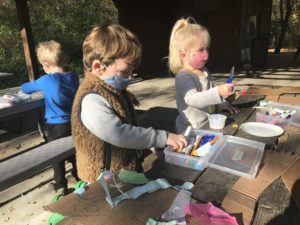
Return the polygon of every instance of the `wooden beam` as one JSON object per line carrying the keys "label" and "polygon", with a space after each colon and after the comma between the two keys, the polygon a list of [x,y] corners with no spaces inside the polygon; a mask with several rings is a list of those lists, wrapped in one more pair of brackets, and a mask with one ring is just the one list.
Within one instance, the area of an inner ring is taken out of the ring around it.
{"label": "wooden beam", "polygon": [[38,72],[38,65],[35,53],[35,49],[31,27],[28,9],[27,2],[27,0],[15,0],[18,15],[20,27],[20,32],[22,40],[24,51],[29,79],[30,81],[34,80],[37,76]]}

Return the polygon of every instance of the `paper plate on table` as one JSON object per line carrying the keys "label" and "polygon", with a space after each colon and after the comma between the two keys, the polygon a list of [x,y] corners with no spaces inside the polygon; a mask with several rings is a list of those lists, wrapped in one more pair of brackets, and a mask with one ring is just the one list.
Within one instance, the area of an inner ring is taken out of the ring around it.
{"label": "paper plate on table", "polygon": [[252,135],[262,137],[275,137],[281,135],[284,131],[282,128],[276,125],[259,122],[249,122],[241,124],[240,128],[245,132]]}

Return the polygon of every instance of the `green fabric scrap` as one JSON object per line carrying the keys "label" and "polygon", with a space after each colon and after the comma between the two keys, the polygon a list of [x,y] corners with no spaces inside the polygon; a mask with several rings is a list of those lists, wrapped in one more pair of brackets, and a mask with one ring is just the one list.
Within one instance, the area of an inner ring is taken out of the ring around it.
{"label": "green fabric scrap", "polygon": [[157,221],[151,218],[149,218],[146,224],[147,225],[175,225],[178,223],[176,222],[178,221],[174,220],[167,222],[163,222]]}
{"label": "green fabric scrap", "polygon": [[[64,216],[60,214],[56,213],[51,213],[50,217],[48,221],[48,225],[56,225],[65,218],[64,217]],[[52,200],[52,202],[58,201],[59,199],[63,197],[63,195],[55,195]]]}
{"label": "green fabric scrap", "polygon": [[121,169],[121,170],[118,175],[118,177],[122,182],[132,184],[144,184],[148,182],[149,180],[145,177],[144,173],[138,173],[134,171],[124,170],[126,169]]}

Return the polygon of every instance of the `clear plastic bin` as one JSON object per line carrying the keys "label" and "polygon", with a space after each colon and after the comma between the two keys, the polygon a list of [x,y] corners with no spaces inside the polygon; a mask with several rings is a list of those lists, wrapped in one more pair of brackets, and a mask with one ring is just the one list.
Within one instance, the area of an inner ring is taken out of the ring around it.
{"label": "clear plastic bin", "polygon": [[216,143],[212,145],[208,154],[204,157],[196,157],[175,152],[169,146],[164,149],[165,158],[166,162],[177,165],[201,171],[208,167],[215,168],[227,172],[252,179],[255,178],[259,170],[264,152],[265,143],[263,143],[247,139],[228,135],[224,136],[221,132],[217,132],[209,130],[194,130],[191,135],[192,137],[198,134],[214,134],[218,139]]}
{"label": "clear plastic bin", "polygon": [[291,120],[291,118],[288,119],[282,118],[279,116],[274,116],[270,115],[269,111],[267,110],[261,110],[256,112],[256,120],[257,122],[261,122],[270,124],[279,125],[288,125]]}
{"label": "clear plastic bin", "polygon": [[260,142],[250,140],[243,138],[227,135],[225,135],[222,139],[221,143],[214,149],[215,151],[209,159],[208,158],[207,166],[248,178],[253,179],[255,178],[259,169],[262,159],[264,151],[265,144]]}
{"label": "clear plastic bin", "polygon": [[210,156],[211,156],[212,152],[215,152],[214,149],[218,144],[218,143],[222,141],[223,133],[215,131],[207,130],[203,130],[199,129],[201,130],[193,130],[191,133],[191,137],[194,137],[199,134],[205,135],[206,134],[212,135],[213,133],[217,138],[217,140],[215,144],[211,146],[209,153],[204,157],[198,157],[184,154],[178,153],[174,151],[169,147],[164,148],[165,161],[171,164],[173,164],[193,169],[201,171],[205,169],[207,166],[207,161]]}
{"label": "clear plastic bin", "polygon": [[296,112],[291,118],[289,121],[289,125],[294,125],[292,126],[300,127],[300,106],[291,105],[287,104],[277,103],[273,103],[269,106],[274,107],[285,110],[289,110],[291,111],[296,110]]}
{"label": "clear plastic bin", "polygon": [[207,167],[206,164],[206,159],[183,154],[177,153],[167,148],[164,150],[165,160],[165,161],[171,164],[173,164],[189,168],[201,171],[205,169]]}

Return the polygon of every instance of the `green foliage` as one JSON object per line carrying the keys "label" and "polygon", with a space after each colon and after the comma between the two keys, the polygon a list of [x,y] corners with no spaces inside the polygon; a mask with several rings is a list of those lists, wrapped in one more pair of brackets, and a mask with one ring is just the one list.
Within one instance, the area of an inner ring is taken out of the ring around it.
{"label": "green foliage", "polygon": [[[26,65],[24,57],[23,48],[20,38],[18,28],[17,17],[17,13],[15,9],[15,5],[14,1],[6,0],[1,2],[0,13],[0,22],[1,20],[0,29],[0,72],[9,72],[17,74],[21,74],[25,72],[27,73],[26,69]],[[18,82],[15,80],[11,80],[7,81],[1,81],[0,88],[15,86]]]}
{"label": "green foliage", "polygon": [[[55,40],[61,43],[64,49],[65,53],[69,56],[70,62],[68,66],[68,70],[73,71],[79,74],[83,74],[82,57],[82,44],[85,37],[93,26],[105,24],[118,22],[117,14],[117,10],[111,0],[68,0],[64,1],[58,0],[27,0],[28,5],[31,25],[35,45],[40,41]],[[2,0],[0,4],[0,71],[14,73],[17,79],[4,82],[1,80],[0,89],[19,85],[28,80],[28,76],[23,47],[19,32],[19,26],[15,2],[11,0]]]}
{"label": "green foliage", "polygon": [[[300,2],[299,0],[294,0],[294,3],[292,8],[292,12],[290,17],[288,26],[283,44],[283,47],[288,48],[296,48],[300,39]],[[286,0],[273,0],[271,24],[271,30],[270,47],[275,47],[275,46],[278,41],[279,35],[281,31],[281,27],[282,17],[280,13],[280,1],[284,1],[282,2],[285,3]],[[285,13],[286,9],[285,10],[285,5],[284,3],[283,6],[283,13]]]}

